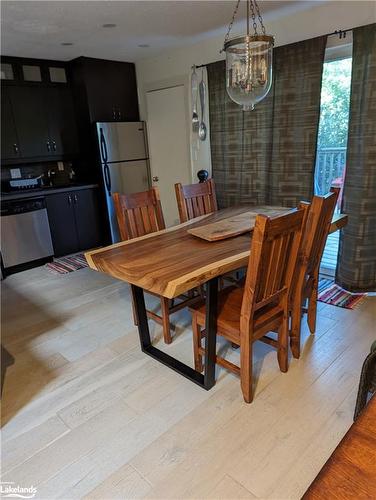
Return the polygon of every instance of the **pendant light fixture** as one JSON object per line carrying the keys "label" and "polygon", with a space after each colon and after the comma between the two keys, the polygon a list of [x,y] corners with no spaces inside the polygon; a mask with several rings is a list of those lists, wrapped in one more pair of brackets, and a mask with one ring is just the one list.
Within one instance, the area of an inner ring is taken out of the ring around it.
{"label": "pendant light fixture", "polygon": [[[228,95],[236,103],[243,106],[243,111],[252,110],[256,104],[266,97],[272,85],[272,53],[274,42],[274,37],[266,34],[261,14],[256,0],[245,0],[247,5],[247,31],[245,36],[241,36],[230,39],[230,33],[240,5],[240,0],[238,0],[225,37],[223,51],[226,51],[226,87]],[[251,18],[253,23],[253,35],[250,34],[250,22]],[[260,26],[261,34],[259,33],[256,18],[256,14]]]}

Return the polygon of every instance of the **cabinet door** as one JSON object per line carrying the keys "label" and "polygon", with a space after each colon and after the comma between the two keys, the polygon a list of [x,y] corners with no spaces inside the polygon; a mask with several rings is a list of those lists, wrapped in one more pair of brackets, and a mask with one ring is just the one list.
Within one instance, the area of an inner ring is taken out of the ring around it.
{"label": "cabinet door", "polygon": [[139,121],[139,116],[138,99],[135,66],[129,63],[123,63],[121,67],[114,68],[116,71],[115,77],[118,85],[118,94],[119,119],[122,121]]}
{"label": "cabinet door", "polygon": [[49,221],[55,256],[63,256],[78,251],[78,242],[77,231],[74,212],[74,201],[73,196],[74,192],[65,193],[53,194],[46,196],[46,202]]}
{"label": "cabinet door", "polygon": [[17,134],[8,87],[3,86],[1,90],[1,159],[11,159],[20,157],[20,153]]}
{"label": "cabinet door", "polygon": [[110,61],[101,61],[95,60],[88,62],[86,68],[86,79],[91,121],[138,121],[139,117],[138,106],[138,98],[134,64]]}
{"label": "cabinet door", "polygon": [[94,189],[85,189],[73,192],[74,208],[77,229],[79,248],[81,250],[85,250],[100,246],[102,243],[103,237],[101,229],[98,198],[98,191]]}
{"label": "cabinet door", "polygon": [[25,158],[47,156],[51,154],[51,145],[49,141],[47,118],[45,110],[45,89],[41,87],[27,86],[13,86],[9,88],[14,118],[22,157]]}
{"label": "cabinet door", "polygon": [[51,87],[46,89],[46,95],[49,136],[51,145],[51,149],[52,155],[60,156],[63,155],[73,155],[78,153],[78,145],[77,130],[73,102],[70,89],[66,87]]}

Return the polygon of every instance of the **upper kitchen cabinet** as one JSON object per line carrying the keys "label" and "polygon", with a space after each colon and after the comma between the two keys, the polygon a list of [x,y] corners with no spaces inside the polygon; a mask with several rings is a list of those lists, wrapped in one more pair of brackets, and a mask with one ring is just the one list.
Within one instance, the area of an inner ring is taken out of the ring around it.
{"label": "upper kitchen cabinet", "polygon": [[2,84],[2,137],[1,158],[4,163],[13,164],[22,161],[42,161],[46,159],[63,159],[78,155],[78,139],[75,112],[71,90],[67,78],[68,73],[64,63],[51,61],[40,61],[32,59],[14,58],[2,58],[2,68],[1,72]]}
{"label": "upper kitchen cabinet", "polygon": [[48,123],[45,101],[45,89],[42,87],[12,86],[8,88],[18,139],[18,146],[21,158],[28,158],[48,156],[52,153],[52,146],[49,138]]}
{"label": "upper kitchen cabinet", "polygon": [[98,121],[139,121],[138,99],[135,66],[133,63],[120,62],[81,57],[71,61],[71,72],[76,101],[80,109],[81,113],[80,119],[87,120],[91,123]]}
{"label": "upper kitchen cabinet", "polygon": [[49,136],[51,143],[51,149],[53,154],[58,156],[67,155],[75,155],[79,152],[77,130],[72,96],[69,87],[55,86],[46,89],[46,108],[48,123]]}
{"label": "upper kitchen cabinet", "polygon": [[13,85],[2,88],[4,95],[2,99],[5,112],[2,117],[2,139],[4,143],[2,147],[2,160],[8,160],[14,159],[53,158],[72,156],[78,154],[78,140],[72,96],[69,87]]}
{"label": "upper kitchen cabinet", "polygon": [[1,70],[0,74],[1,80],[5,81],[10,84],[26,84],[30,83],[43,85],[46,84],[68,84],[68,73],[66,63],[58,61],[2,56],[1,59]]}
{"label": "upper kitchen cabinet", "polygon": [[20,158],[19,143],[10,97],[8,87],[3,87],[1,94],[1,159],[15,159]]}

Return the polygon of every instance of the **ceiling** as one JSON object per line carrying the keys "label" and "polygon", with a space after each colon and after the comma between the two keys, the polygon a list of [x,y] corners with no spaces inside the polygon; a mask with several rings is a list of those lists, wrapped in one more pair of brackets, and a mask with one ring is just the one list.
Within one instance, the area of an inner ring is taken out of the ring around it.
{"label": "ceiling", "polygon": [[[225,34],[226,27],[231,18],[235,4],[235,0],[179,1],[13,1],[1,1],[1,53],[4,55],[62,60],[69,60],[82,55],[107,59],[132,61],[157,55],[167,49],[181,47],[215,35]],[[260,0],[259,4],[265,19],[272,19],[292,11],[310,8],[314,2],[306,1],[265,1]],[[242,2],[237,19],[244,18],[245,2]],[[117,24],[112,28],[103,28],[102,24]],[[138,47],[145,44],[150,47]],[[74,44],[68,46],[62,43]]]}

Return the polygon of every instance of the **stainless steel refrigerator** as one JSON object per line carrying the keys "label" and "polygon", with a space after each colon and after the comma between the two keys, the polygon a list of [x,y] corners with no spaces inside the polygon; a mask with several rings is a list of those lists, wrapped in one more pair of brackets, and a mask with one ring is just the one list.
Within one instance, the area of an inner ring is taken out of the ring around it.
{"label": "stainless steel refrigerator", "polygon": [[97,122],[96,126],[101,162],[102,172],[106,195],[108,217],[111,231],[112,243],[120,242],[120,238],[112,196],[112,192],[118,192],[126,194],[144,191],[150,188],[150,174],[145,122]]}

